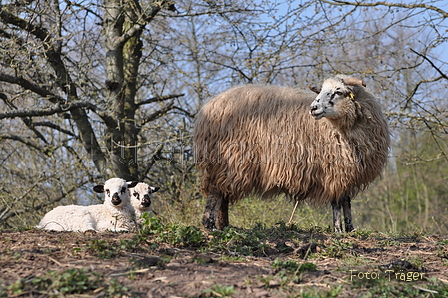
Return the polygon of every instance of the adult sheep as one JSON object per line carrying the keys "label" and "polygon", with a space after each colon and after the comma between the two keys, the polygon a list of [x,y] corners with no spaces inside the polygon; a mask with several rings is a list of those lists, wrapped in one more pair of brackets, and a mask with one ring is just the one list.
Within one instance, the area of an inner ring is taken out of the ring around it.
{"label": "adult sheep", "polygon": [[138,182],[127,182],[120,178],[113,178],[106,181],[104,185],[100,184],[93,187],[94,192],[105,193],[105,199],[103,204],[92,205],[86,206],[76,205],[58,206],[47,213],[41,220],[37,227],[48,230],[63,231],[84,231],[91,230],[99,232],[112,231],[128,231],[135,226],[135,212],[130,200],[128,188],[134,187]]}
{"label": "adult sheep", "polygon": [[325,79],[321,89],[309,88],[318,93],[317,97],[308,91],[291,88],[265,85],[251,85],[234,87],[218,95],[203,106],[196,119],[194,134],[194,144],[196,164],[201,173],[201,189],[207,198],[203,219],[204,226],[209,230],[222,229],[229,224],[228,215],[228,206],[253,193],[263,198],[283,194],[296,201],[309,200],[316,204],[332,203],[335,232],[342,232],[341,207],[344,214],[345,232],[353,231],[350,201],[358,192],[366,188],[381,172],[386,163],[390,141],[390,135],[386,119],[377,101],[361,80],[341,75]]}

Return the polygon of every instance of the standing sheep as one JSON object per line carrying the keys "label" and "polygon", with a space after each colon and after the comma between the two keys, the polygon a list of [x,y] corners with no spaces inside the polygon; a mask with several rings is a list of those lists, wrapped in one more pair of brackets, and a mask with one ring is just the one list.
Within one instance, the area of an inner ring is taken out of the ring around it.
{"label": "standing sheep", "polygon": [[318,95],[288,87],[252,85],[235,87],[220,94],[205,104],[197,116],[193,138],[197,166],[201,173],[201,190],[208,197],[202,222],[207,229],[222,229],[229,224],[228,215],[228,206],[251,194],[266,198],[282,193],[298,202],[307,199],[316,204],[331,203],[333,210],[334,230],[342,233],[341,208],[343,209],[346,233],[353,230],[350,201],[360,191],[366,188],[381,172],[387,161],[390,138],[387,122],[376,99],[361,80],[343,76],[337,76],[324,81],[321,90],[313,89]]}
{"label": "standing sheep", "polygon": [[98,232],[113,231],[127,231],[135,226],[135,212],[130,200],[128,189],[135,186],[138,182],[127,182],[120,178],[113,178],[106,181],[104,185],[98,185],[94,186],[93,191],[100,193],[105,193],[105,199],[103,204],[84,206],[77,205],[59,206],[48,212],[42,219],[37,227],[48,230],[63,231],[82,231],[93,230]]}
{"label": "standing sheep", "polygon": [[152,212],[152,204],[151,197],[153,193],[157,192],[161,188],[157,187],[152,187],[145,183],[140,182],[130,191],[131,195],[131,203],[134,208],[137,221],[144,212]]}

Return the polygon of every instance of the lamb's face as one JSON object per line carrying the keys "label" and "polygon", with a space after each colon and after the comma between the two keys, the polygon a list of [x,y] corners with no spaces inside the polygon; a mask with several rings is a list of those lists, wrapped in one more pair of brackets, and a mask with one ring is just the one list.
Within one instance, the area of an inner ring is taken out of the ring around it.
{"label": "lamb's face", "polygon": [[116,207],[118,207],[130,202],[129,194],[128,192],[128,188],[133,188],[138,182],[127,182],[120,178],[113,178],[106,181],[104,185],[97,185],[93,188],[95,192],[101,193],[105,193],[105,203],[110,204]]}
{"label": "lamb's face", "polygon": [[130,190],[131,196],[131,202],[135,209],[138,210],[144,211],[149,209],[151,205],[151,196],[152,194],[160,189],[159,187],[152,187],[145,183],[138,183],[134,188]]}
{"label": "lamb's face", "polygon": [[335,78],[337,79],[330,79],[326,80],[323,84],[319,94],[312,103],[310,107],[310,113],[316,120],[325,117],[335,119],[342,117],[346,114],[347,110],[354,110],[354,95],[352,87],[345,84],[343,80]]}

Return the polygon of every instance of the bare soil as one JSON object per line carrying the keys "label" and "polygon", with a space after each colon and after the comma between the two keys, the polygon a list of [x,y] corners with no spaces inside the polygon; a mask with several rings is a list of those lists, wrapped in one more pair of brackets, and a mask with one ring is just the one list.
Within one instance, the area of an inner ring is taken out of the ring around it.
{"label": "bare soil", "polygon": [[[0,289],[3,288],[3,295],[14,297],[48,297],[50,294],[27,289],[24,293],[13,293],[7,288],[20,279],[29,280],[50,271],[64,272],[68,269],[81,268],[102,274],[106,284],[114,279],[129,290],[121,297],[219,297],[223,294],[209,291],[216,285],[233,286],[233,297],[300,297],[305,293],[314,293],[316,297],[359,297],[377,289],[368,278],[381,280],[382,284],[398,290],[411,286],[422,297],[437,297],[437,289],[431,293],[427,283],[436,281],[442,285],[448,285],[448,237],[435,235],[398,238],[375,236],[355,237],[321,233],[313,235],[316,244],[308,245],[310,235],[303,235],[302,242],[289,243],[287,239],[270,239],[265,250],[257,256],[239,256],[226,252],[214,253],[205,249],[160,243],[150,237],[133,249],[125,248],[117,250],[124,240],[132,240],[134,233],[94,233],[52,232],[33,229],[23,231],[0,231]],[[302,264],[306,255],[308,263],[316,264],[316,270],[279,274],[279,269],[273,267],[274,260],[294,260]],[[105,289],[99,288],[89,293],[70,297],[89,297],[105,295]],[[117,246],[112,254],[107,256],[108,248],[94,248],[102,243]],[[380,296],[373,292],[372,297]],[[299,279],[289,278],[294,275]]]}

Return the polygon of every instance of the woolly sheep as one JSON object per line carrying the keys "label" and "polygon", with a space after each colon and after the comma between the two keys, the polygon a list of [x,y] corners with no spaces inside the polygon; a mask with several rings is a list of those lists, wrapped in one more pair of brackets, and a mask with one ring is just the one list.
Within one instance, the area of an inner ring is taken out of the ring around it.
{"label": "woolly sheep", "polygon": [[156,192],[161,188],[157,187],[152,187],[145,183],[140,182],[130,191],[131,195],[131,203],[134,207],[136,218],[139,219],[144,212],[152,212],[152,206],[151,195]]}
{"label": "woolly sheep", "polygon": [[135,186],[138,182],[127,182],[120,178],[113,178],[106,181],[104,185],[98,185],[94,186],[93,191],[100,193],[105,193],[105,199],[103,204],[84,206],[77,205],[59,206],[48,212],[42,219],[37,227],[48,230],[63,231],[82,231],[93,230],[98,232],[113,231],[127,231],[135,226],[135,214],[133,206],[131,204],[128,189]]}
{"label": "woolly sheep", "polygon": [[390,138],[387,122],[376,99],[361,80],[340,75],[325,80],[321,89],[309,88],[318,93],[317,97],[308,91],[285,87],[265,85],[251,85],[234,87],[218,95],[203,106],[197,117],[193,136],[196,164],[201,173],[201,189],[207,198],[202,224],[209,230],[222,229],[229,224],[228,215],[228,206],[251,194],[265,198],[284,193],[287,197],[297,201],[308,199],[317,205],[332,203],[334,228],[336,232],[342,232],[341,207],[344,211],[345,232],[353,231],[350,200],[380,175],[387,160]]}

